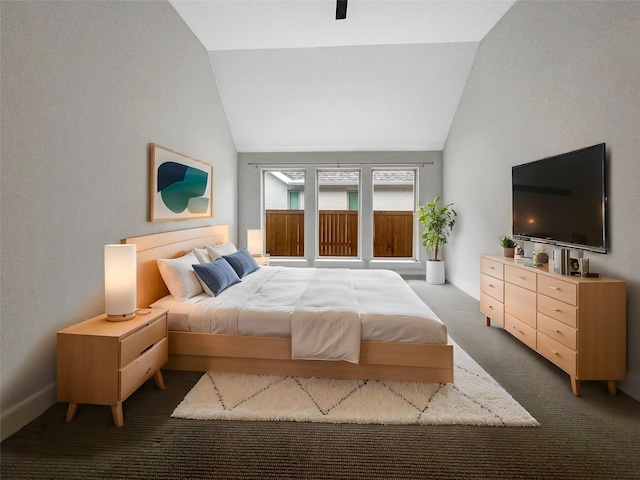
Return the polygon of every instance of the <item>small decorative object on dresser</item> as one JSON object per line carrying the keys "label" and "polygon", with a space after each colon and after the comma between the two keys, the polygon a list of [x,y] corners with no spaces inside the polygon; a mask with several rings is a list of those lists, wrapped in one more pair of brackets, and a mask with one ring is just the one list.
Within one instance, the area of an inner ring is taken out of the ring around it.
{"label": "small decorative object on dresser", "polygon": [[164,390],[164,383],[160,369],[168,360],[167,319],[167,311],[162,309],[151,309],[143,315],[136,315],[134,319],[127,322],[108,322],[104,314],[69,327],[57,333],[57,401],[69,403],[66,421],[70,422],[74,417],[80,403],[111,406],[114,421],[117,426],[123,426],[122,402],[128,397],[149,378],[153,377],[158,387]]}
{"label": "small decorative object on dresser", "polygon": [[506,236],[503,236],[499,238],[502,248],[503,252],[503,256],[506,257],[513,258],[515,253],[515,248],[517,247],[517,243],[510,237]]}
{"label": "small decorative object on dresser", "polygon": [[580,382],[584,380],[606,380],[610,394],[616,395],[616,381],[626,379],[626,283],[622,281],[606,277],[592,278],[572,277],[549,272],[547,265],[534,269],[528,266],[518,265],[514,260],[495,255],[483,255],[481,259],[480,298],[480,309],[484,314],[487,327],[492,322],[502,327],[512,335],[569,374],[573,393],[580,396]]}
{"label": "small decorative object on dresser", "polygon": [[520,245],[516,245],[514,253],[514,258],[520,258],[524,257],[524,248]]}

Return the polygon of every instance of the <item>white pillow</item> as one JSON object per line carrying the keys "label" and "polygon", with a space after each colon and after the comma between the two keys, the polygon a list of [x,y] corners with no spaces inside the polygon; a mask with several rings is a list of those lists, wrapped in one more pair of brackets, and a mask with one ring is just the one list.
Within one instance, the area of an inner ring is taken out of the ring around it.
{"label": "white pillow", "polygon": [[218,258],[224,255],[228,255],[237,252],[236,246],[232,243],[228,242],[229,243],[225,243],[216,245],[206,246],[207,251],[212,262]]}
{"label": "white pillow", "polygon": [[195,256],[197,259],[199,263],[207,263],[211,262],[211,259],[207,251],[206,247],[204,248],[199,248],[193,247],[192,252]]}
{"label": "white pillow", "polygon": [[202,286],[196,275],[192,265],[199,263],[194,254],[191,252],[183,256],[173,259],[157,259],[159,270],[164,281],[171,294],[179,301],[183,301],[203,292]]}

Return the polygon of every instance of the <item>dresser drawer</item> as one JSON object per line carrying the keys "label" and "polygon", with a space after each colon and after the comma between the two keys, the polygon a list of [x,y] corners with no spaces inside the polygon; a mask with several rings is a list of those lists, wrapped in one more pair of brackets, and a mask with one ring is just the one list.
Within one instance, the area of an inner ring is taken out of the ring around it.
{"label": "dresser drawer", "polygon": [[575,328],[573,328],[566,324],[552,318],[542,313],[538,312],[537,321],[537,330],[542,333],[573,350],[577,350],[577,332]]}
{"label": "dresser drawer", "polygon": [[562,322],[565,324],[575,328],[577,327],[577,307],[568,304],[542,294],[538,294],[537,299],[537,311]]}
{"label": "dresser drawer", "polygon": [[576,284],[562,280],[557,278],[544,275],[540,275],[538,281],[538,289],[539,293],[546,295],[574,306],[577,306],[577,289]]}
{"label": "dresser drawer", "polygon": [[577,370],[576,366],[577,352],[552,339],[546,335],[538,331],[537,338],[537,346],[536,350],[542,355],[572,376],[576,376]]}
{"label": "dresser drawer", "polygon": [[505,283],[504,288],[505,295],[504,306],[505,312],[510,314],[517,319],[525,323],[534,328],[536,327],[536,292],[509,283]]}
{"label": "dresser drawer", "polygon": [[162,340],[133,361],[120,371],[120,399],[124,400],[149,378],[163,365],[168,361],[168,338],[163,338]]}
{"label": "dresser drawer", "polygon": [[504,326],[504,319],[503,304],[494,298],[490,296],[483,292],[481,292],[480,297],[480,309],[483,314],[501,326]]}
{"label": "dresser drawer", "polygon": [[163,316],[144,325],[125,337],[121,340],[120,355],[120,368],[122,368],[138,357],[148,348],[167,336],[167,318],[164,314]]}
{"label": "dresser drawer", "polygon": [[480,285],[480,291],[492,297],[501,302],[503,302],[504,296],[504,290],[503,292],[504,285],[503,281],[485,274],[481,274]]}
{"label": "dresser drawer", "polygon": [[505,314],[505,330],[524,343],[532,349],[536,349],[536,330],[508,314]]}
{"label": "dresser drawer", "polygon": [[511,283],[515,284],[527,289],[534,291],[536,290],[536,272],[529,269],[516,267],[509,265],[505,265],[505,281]]}
{"label": "dresser drawer", "polygon": [[481,273],[494,277],[501,280],[504,279],[503,270],[503,264],[495,260],[490,259],[485,257],[481,257],[481,263],[480,267]]}

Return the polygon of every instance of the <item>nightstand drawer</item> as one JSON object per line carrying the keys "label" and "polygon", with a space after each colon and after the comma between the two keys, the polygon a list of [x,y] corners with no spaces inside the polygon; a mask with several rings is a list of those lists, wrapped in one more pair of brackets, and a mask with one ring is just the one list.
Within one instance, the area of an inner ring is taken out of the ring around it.
{"label": "nightstand drawer", "polygon": [[545,275],[540,275],[538,282],[538,289],[539,293],[549,296],[574,306],[577,306],[577,289],[576,284],[561,280],[554,277],[550,277]]}
{"label": "nightstand drawer", "polygon": [[575,376],[577,372],[577,352],[561,344],[542,333],[538,332],[537,337],[537,351],[542,355],[569,374]]}
{"label": "nightstand drawer", "polygon": [[138,358],[133,361],[120,371],[120,399],[124,400],[149,378],[163,365],[168,361],[168,340],[165,338]]}
{"label": "nightstand drawer", "polygon": [[483,292],[501,302],[503,302],[504,296],[504,283],[503,281],[485,274],[481,274],[480,287],[481,292]]}
{"label": "nightstand drawer", "polygon": [[122,339],[120,353],[120,362],[119,367],[122,368],[126,366],[132,361],[138,357],[146,350],[153,345],[167,336],[167,318],[165,314],[163,316],[142,326]]}
{"label": "nightstand drawer", "polygon": [[577,350],[577,333],[576,329],[569,326],[542,313],[538,312],[537,323],[537,330],[573,350]]}
{"label": "nightstand drawer", "polygon": [[503,265],[498,261],[483,257],[481,257],[481,264],[480,269],[482,274],[490,275],[491,276],[502,280],[504,278],[503,271]]}
{"label": "nightstand drawer", "polygon": [[537,299],[538,304],[537,307],[538,311],[565,324],[575,328],[577,327],[577,308],[573,306],[542,294],[538,294]]}

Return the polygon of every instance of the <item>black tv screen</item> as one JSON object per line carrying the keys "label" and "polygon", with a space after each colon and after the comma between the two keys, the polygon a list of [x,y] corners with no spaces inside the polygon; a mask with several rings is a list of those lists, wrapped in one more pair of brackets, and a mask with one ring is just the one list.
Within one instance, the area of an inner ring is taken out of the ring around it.
{"label": "black tv screen", "polygon": [[606,158],[605,143],[548,158],[512,167],[512,206],[513,234],[514,238],[552,244],[560,246],[606,253]]}

